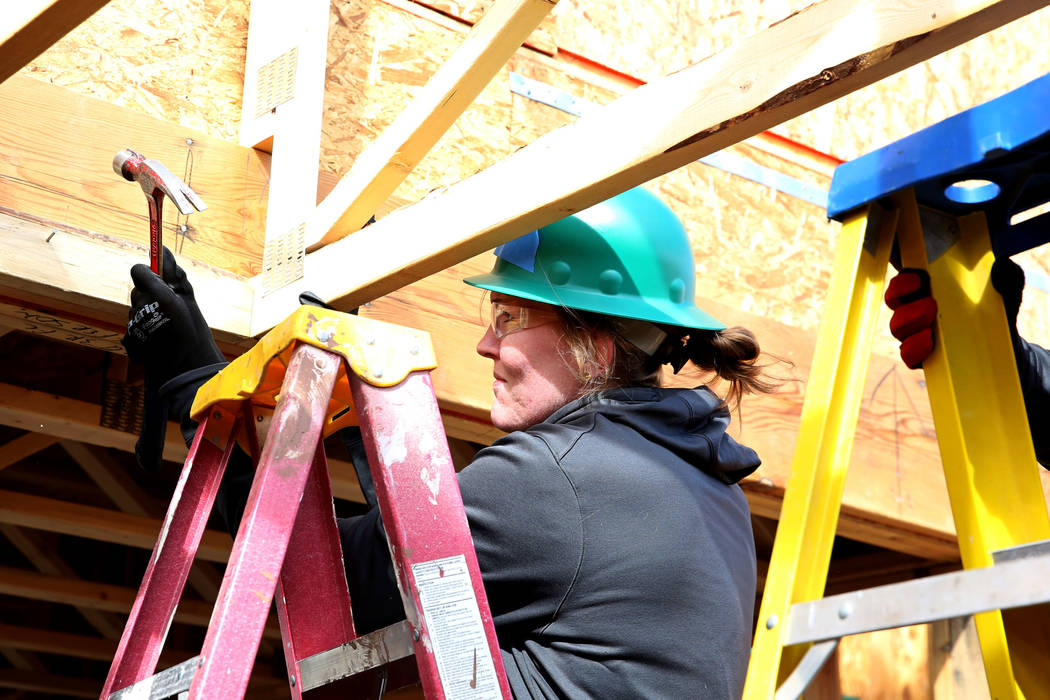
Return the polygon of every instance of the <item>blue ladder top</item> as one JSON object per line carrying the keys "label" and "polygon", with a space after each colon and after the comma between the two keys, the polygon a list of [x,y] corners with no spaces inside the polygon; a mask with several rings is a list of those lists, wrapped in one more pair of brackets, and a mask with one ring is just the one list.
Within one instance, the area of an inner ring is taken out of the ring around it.
{"label": "blue ladder top", "polygon": [[858,207],[905,188],[913,188],[919,204],[959,217],[981,209],[985,212],[995,255],[1011,255],[1050,242],[1050,212],[1010,225],[1013,216],[1050,201],[1050,73],[1000,97],[970,109],[839,166],[834,173],[828,198],[828,216],[839,221]]}

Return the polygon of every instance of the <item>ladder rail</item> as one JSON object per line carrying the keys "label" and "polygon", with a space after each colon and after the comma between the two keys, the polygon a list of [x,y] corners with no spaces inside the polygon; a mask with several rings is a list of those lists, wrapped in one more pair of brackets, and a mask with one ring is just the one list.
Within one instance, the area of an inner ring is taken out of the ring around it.
{"label": "ladder rail", "polygon": [[243,698],[252,666],[244,658],[254,659],[284,560],[289,538],[319,441],[327,407],[340,363],[339,357],[304,343],[297,347],[288,366],[278,402],[223,582],[202,649],[202,664],[190,688],[190,698]]}
{"label": "ladder rail", "polygon": [[[201,421],[154,558],[176,561],[175,576],[161,576],[162,568],[151,563],[138,594],[142,600],[163,602],[135,612],[101,698],[155,696],[177,686],[191,698],[243,698],[272,600],[277,605],[292,698],[350,671],[331,671],[331,659],[369,671],[343,686],[369,695],[420,680],[427,698],[510,698],[510,692],[429,370],[436,366],[426,334],[311,306],[298,311],[199,390],[191,413]],[[325,433],[349,424],[359,416],[407,621],[357,638],[323,444]],[[256,468],[232,552],[200,655],[154,676],[157,658],[232,450],[243,436]],[[260,449],[254,419],[273,410],[266,440]],[[315,671],[325,658],[328,670]]]}
{"label": "ladder rail", "polygon": [[[429,698],[507,698],[511,696],[449,449],[444,435],[439,411],[428,371],[414,371],[395,389],[375,386],[352,374],[348,378],[360,423],[398,584],[413,638],[413,644],[425,695]],[[411,425],[398,418],[406,404],[412,406],[416,421]],[[421,505],[418,509],[394,508],[396,502],[404,500]],[[458,617],[459,625],[453,630],[448,623]],[[432,527],[439,520],[443,527]]]}
{"label": "ladder rail", "polygon": [[[193,441],[144,576],[101,693],[103,699],[118,690],[143,680],[155,672],[163,645],[199,545],[227,463],[231,454],[233,441],[229,439],[236,427],[236,418],[218,411],[203,418]],[[206,435],[218,437],[225,449],[218,448]]]}

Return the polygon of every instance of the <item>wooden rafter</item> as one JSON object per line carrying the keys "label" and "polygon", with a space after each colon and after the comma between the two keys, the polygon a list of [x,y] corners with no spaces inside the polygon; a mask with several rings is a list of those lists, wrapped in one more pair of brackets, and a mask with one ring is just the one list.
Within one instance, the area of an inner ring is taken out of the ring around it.
{"label": "wooden rafter", "polygon": [[69,697],[96,698],[99,693],[101,684],[95,679],[83,678],[75,678],[52,675],[20,669],[0,669],[0,687],[36,693],[42,693],[46,697]]}
{"label": "wooden rafter", "polygon": [[[306,257],[304,285],[339,308],[352,308],[457,263],[515,237],[742,140],[946,50],[1044,6],[1046,0],[938,0],[931,2],[824,0],[691,67],[648,84],[566,126],[544,136],[495,165]],[[256,301],[251,324],[253,336],[270,328],[295,309],[299,285]],[[361,260],[378,261],[368,265],[352,264]]]}
{"label": "wooden rafter", "polygon": [[[160,503],[146,494],[131,480],[122,466],[115,464],[113,459],[101,449],[69,441],[62,441],[62,447],[122,512],[140,516],[156,516],[166,511],[166,504]],[[196,562],[189,572],[188,584],[198,592],[205,600],[214,601],[217,597],[222,577],[215,569],[202,562]]]}
{"label": "wooden rafter", "polygon": [[[74,570],[52,550],[40,545],[39,534],[11,525],[0,525],[0,530],[7,538],[41,574],[69,578],[77,578]],[[94,628],[105,638],[111,640],[118,640],[121,634],[123,625],[114,615],[86,606],[77,606],[78,611],[90,625]]]}
{"label": "wooden rafter", "polygon": [[[161,527],[160,519],[122,513],[118,511],[15,492],[0,490],[0,523],[54,532],[152,550]],[[232,545],[228,534],[211,530],[204,533],[197,555],[202,559],[215,562],[225,562],[228,558]]]}
{"label": "wooden rafter", "polygon": [[27,433],[0,446],[0,470],[48,447],[56,442],[57,438],[39,433]]}
{"label": "wooden rafter", "polygon": [[106,4],[110,0],[21,0],[5,4],[3,16],[0,20],[0,83],[5,80],[31,61]]}
{"label": "wooden rafter", "polygon": [[[18,626],[0,623],[0,644],[13,649],[111,662],[117,649],[117,642],[91,636]],[[170,666],[179,663],[198,654],[199,650],[165,648],[160,655],[160,666]],[[273,680],[274,676],[253,674],[253,681],[260,682]]]}
{"label": "wooden rafter", "polygon": [[314,250],[359,230],[396,189],[460,115],[474,100],[554,6],[557,0],[496,0],[453,55],[446,60],[413,101],[378,138],[356,160],[353,167],[318,206],[307,227],[307,249]]}
{"label": "wooden rafter", "polygon": [[[73,578],[51,576],[10,567],[0,566],[0,593],[18,597],[55,603],[87,607],[110,612],[128,613],[135,599],[138,590],[129,587],[81,580]],[[202,601],[184,599],[180,603],[174,617],[175,622],[204,627],[208,625],[212,610],[212,604]],[[269,638],[281,638],[278,626],[270,623],[263,634]]]}
{"label": "wooden rafter", "polygon": [[[0,424],[46,434],[56,438],[132,452],[138,436],[100,425],[101,405],[48,394],[17,386],[0,383]],[[328,459],[334,496],[359,503],[364,502],[352,464],[348,460]],[[173,422],[168,425],[163,458],[181,463],[188,453],[177,424]]]}

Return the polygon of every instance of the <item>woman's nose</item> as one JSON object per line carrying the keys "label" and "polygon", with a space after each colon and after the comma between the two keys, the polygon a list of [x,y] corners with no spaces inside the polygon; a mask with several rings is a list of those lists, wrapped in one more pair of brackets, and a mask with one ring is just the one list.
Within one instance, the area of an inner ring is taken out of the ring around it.
{"label": "woman's nose", "polygon": [[476,346],[477,353],[483,357],[494,360],[498,355],[499,341],[496,337],[493,329],[490,325]]}

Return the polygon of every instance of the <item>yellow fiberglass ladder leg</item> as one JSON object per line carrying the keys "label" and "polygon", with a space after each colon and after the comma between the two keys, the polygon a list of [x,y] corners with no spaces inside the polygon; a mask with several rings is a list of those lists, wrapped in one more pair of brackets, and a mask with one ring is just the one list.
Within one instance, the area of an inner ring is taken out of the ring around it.
{"label": "yellow fiberglass ladder leg", "polygon": [[[745,698],[771,698],[779,680],[796,666],[804,649],[797,647],[785,651],[788,613],[792,604],[822,597],[870,352],[872,338],[880,309],[896,214],[873,204],[848,218],[840,233],[825,315],[820,329],[802,411],[801,425],[762,599],[755,640],[744,693]],[[834,643],[821,646],[825,658],[834,648]]]}
{"label": "yellow fiberglass ladder leg", "polygon": [[[995,551],[1050,538],[1050,529],[1002,299],[989,282],[993,256],[983,211],[957,218],[928,211],[922,218],[911,191],[895,195],[902,212],[899,237],[903,266],[929,270],[933,295],[939,305],[934,353],[923,363],[963,565],[967,569],[992,566]],[[1024,611],[1016,620],[1018,645],[1011,644],[1014,625],[1003,626],[1004,614],[995,609],[975,616],[988,681],[994,697],[1015,697],[1013,687],[1015,676],[1026,698],[1050,697],[1050,616],[1046,605]],[[935,259],[928,262],[923,230],[942,242],[954,237],[954,242]],[[1043,633],[1036,654],[1020,652],[1031,647],[1030,633]]]}

